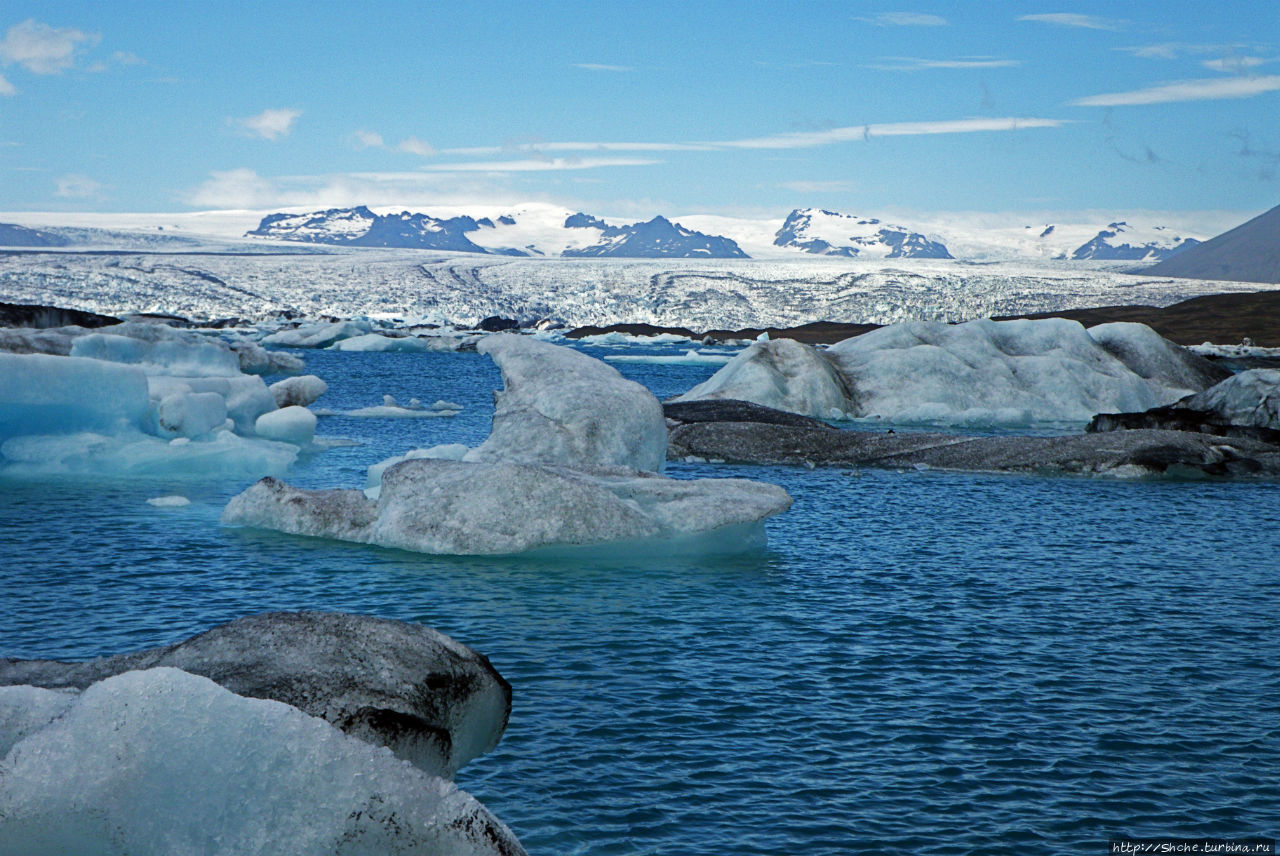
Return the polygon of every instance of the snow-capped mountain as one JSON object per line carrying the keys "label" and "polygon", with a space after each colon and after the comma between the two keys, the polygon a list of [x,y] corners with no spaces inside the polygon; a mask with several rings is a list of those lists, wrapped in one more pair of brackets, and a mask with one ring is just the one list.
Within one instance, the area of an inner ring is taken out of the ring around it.
{"label": "snow-capped mountain", "polygon": [[492,220],[486,218],[479,220],[466,216],[443,219],[420,213],[402,212],[398,214],[379,215],[364,206],[348,209],[335,209],[305,214],[272,214],[263,218],[258,228],[247,233],[252,236],[292,241],[366,247],[405,248],[512,255],[528,255],[523,251],[511,248],[485,249],[468,239],[468,233],[495,226]]}
{"label": "snow-capped mountain", "polygon": [[1123,221],[1111,223],[1086,243],[1075,249],[1070,258],[1074,260],[1096,260],[1161,261],[1201,242],[1194,238],[1184,237],[1165,226],[1135,227]]}
{"label": "snow-capped mountain", "polygon": [[[350,246],[418,249],[516,256],[540,255],[577,257],[658,258],[746,258],[746,254],[731,239],[690,230],[661,216],[647,222],[620,226],[608,225],[604,220],[582,213],[554,212],[532,207],[493,218],[465,216],[439,218],[421,213],[376,214],[365,206],[300,214],[277,213],[266,216],[248,236],[282,240]],[[554,216],[559,223],[547,223],[548,216]]]}
{"label": "snow-capped mountain", "polygon": [[599,230],[600,238],[596,243],[582,248],[565,250],[562,255],[572,257],[662,258],[746,258],[747,256],[733,240],[688,229],[659,215],[649,221],[623,226],[610,226],[600,219],[581,213],[565,218],[565,228]]}
{"label": "snow-capped mountain", "polygon": [[0,246],[17,247],[55,247],[64,246],[68,243],[64,238],[54,234],[24,227],[19,225],[13,224],[0,223]]}
{"label": "snow-capped mountain", "polygon": [[949,259],[954,258],[944,244],[902,226],[886,224],[875,218],[866,218],[819,209],[793,209],[775,235],[774,246],[799,249],[812,254],[876,259],[917,258]]}

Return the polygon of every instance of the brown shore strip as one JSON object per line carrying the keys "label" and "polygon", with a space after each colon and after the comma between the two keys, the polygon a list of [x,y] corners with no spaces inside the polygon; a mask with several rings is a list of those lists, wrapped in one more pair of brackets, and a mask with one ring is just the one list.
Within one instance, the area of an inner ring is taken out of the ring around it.
{"label": "brown shore strip", "polygon": [[[1206,342],[1218,344],[1237,344],[1247,337],[1260,347],[1280,347],[1280,290],[1200,296],[1163,308],[1141,305],[1111,306],[999,317],[993,320],[1036,319],[1057,317],[1076,320],[1086,326],[1119,321],[1144,323],[1169,340],[1182,345],[1196,345]],[[789,338],[810,344],[830,344],[868,332],[880,325],[820,321],[789,328],[772,327],[696,332],[683,327],[662,327],[646,324],[620,324],[578,327],[566,334],[569,339],[611,332],[642,336],[672,333],[698,339],[708,337],[718,340],[756,338],[761,332],[768,332],[771,338]]]}

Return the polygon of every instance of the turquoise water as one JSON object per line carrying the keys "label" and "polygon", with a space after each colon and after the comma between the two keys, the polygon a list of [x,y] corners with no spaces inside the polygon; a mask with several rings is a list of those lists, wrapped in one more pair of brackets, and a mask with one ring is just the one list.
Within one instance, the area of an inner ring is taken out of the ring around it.
{"label": "turquoise water", "polygon": [[[240,615],[272,609],[347,610],[425,622],[484,652],[515,688],[511,722],[499,749],[462,769],[458,780],[512,827],[532,854],[689,854],[1102,852],[1111,835],[1274,836],[1280,823],[1280,649],[1275,630],[1280,594],[1280,484],[1122,481],[675,464],[674,477],[741,476],[783,484],[796,499],[791,511],[769,522],[769,550],[749,556],[679,560],[621,556],[572,564],[549,560],[442,558],[217,526],[221,506],[243,483],[10,483],[0,492],[0,652],[9,656],[82,657],[171,642]],[[324,417],[320,433],[362,440],[302,462],[289,480],[309,486],[361,485],[366,465],[416,445],[478,441],[486,434],[497,370],[477,354],[312,354],[307,365],[332,385],[318,406],[341,410],[380,402],[382,394],[457,401],[467,408],[455,419],[396,421]],[[620,365],[663,396],[689,388],[715,367]],[[193,499],[185,509],[153,509],[144,499],[175,491]]]}

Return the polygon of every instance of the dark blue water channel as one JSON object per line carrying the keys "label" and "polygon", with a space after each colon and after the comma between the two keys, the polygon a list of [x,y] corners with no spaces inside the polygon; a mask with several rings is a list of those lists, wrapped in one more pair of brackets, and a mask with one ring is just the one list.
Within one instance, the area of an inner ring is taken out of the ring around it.
{"label": "dark blue water channel", "polygon": [[[212,478],[185,483],[62,481],[0,484],[0,653],[11,656],[82,657],[172,642],[237,616],[272,609],[324,609],[369,613],[431,624],[487,654],[515,689],[511,722],[499,749],[462,770],[458,780],[510,825],[532,854],[1102,853],[1112,835],[1273,836],[1280,830],[1280,484],[1169,482],[675,464],[675,477],[740,476],[784,485],[796,499],[792,510],[770,522],[768,551],[734,558],[652,559],[628,554],[582,562],[434,557],[218,526],[220,507],[245,485]],[[380,402],[383,393],[465,404],[457,418],[401,421],[324,417],[320,432],[362,441],[301,462],[289,480],[309,486],[361,486],[366,465],[418,445],[478,441],[486,435],[497,371],[479,355],[306,354],[332,391],[316,405],[341,410]],[[620,367],[664,396],[687,389],[715,367],[630,365]],[[185,509],[154,509],[144,499],[175,491],[193,499]]]}

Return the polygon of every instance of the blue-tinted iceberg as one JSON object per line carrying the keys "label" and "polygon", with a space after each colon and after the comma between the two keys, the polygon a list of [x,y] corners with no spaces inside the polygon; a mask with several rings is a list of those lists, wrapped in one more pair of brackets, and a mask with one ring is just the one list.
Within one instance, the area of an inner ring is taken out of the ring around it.
{"label": "blue-tinted iceberg", "polygon": [[[0,474],[27,475],[59,474],[199,476],[203,473],[250,477],[283,472],[312,440],[314,416],[293,410],[282,416],[267,416],[279,410],[276,399],[260,376],[241,373],[241,355],[220,339],[154,324],[128,323],[93,333],[76,328],[46,331],[49,354],[0,352]],[[28,337],[6,337],[4,344],[30,352]]]}
{"label": "blue-tinted iceberg", "polygon": [[180,853],[401,854],[523,854],[513,834],[476,800],[447,781],[406,764],[384,748],[372,746],[282,702],[240,696],[203,677],[170,667],[124,673],[95,683],[77,695],[25,686],[0,687],[0,747],[10,746],[0,765],[0,855],[92,853],[96,856],[167,856]]}
{"label": "blue-tinted iceberg", "polygon": [[482,445],[465,453],[454,445],[415,453],[371,467],[370,478],[381,472],[376,500],[360,490],[301,491],[275,479],[262,480],[229,502],[221,519],[226,523],[433,553],[464,554],[506,554],[541,548],[641,541],[692,549],[745,549],[757,547],[763,537],[762,520],[789,507],[791,498],[777,486],[741,480],[673,480],[658,475],[665,461],[667,434],[661,404],[642,386],[625,379],[612,368],[581,353],[509,333],[487,338],[478,347],[493,358],[503,373],[504,390],[497,394],[492,433]]}

